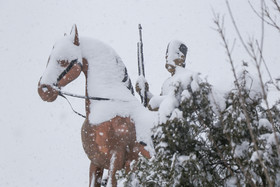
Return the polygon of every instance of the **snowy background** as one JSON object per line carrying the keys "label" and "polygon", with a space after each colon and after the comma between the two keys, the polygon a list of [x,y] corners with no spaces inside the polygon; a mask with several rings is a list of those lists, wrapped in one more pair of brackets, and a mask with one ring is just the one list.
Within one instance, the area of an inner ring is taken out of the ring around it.
{"label": "snowy background", "polygon": [[[73,24],[77,24],[80,36],[88,36],[99,39],[112,46],[121,57],[126,65],[133,84],[137,78],[137,63],[136,44],[139,38],[138,33],[138,23],[142,23],[143,29],[144,55],[146,68],[146,77],[154,94],[159,94],[162,83],[169,75],[164,67],[166,46],[170,40],[177,39],[186,43],[189,48],[189,52],[187,56],[187,68],[193,71],[201,72],[204,78],[221,90],[225,90],[231,86],[232,75],[219,36],[213,29],[213,10],[225,16],[227,36],[231,38],[230,43],[235,38],[224,0],[89,0],[30,0],[26,1],[16,0],[0,0],[0,54],[1,58],[0,81],[0,186],[6,187],[26,186],[30,187],[69,186],[88,186],[88,175],[89,161],[82,148],[80,130],[83,119],[72,112],[66,101],[61,98],[52,103],[43,102],[37,93],[37,83],[45,68],[47,60],[53,45],[64,33],[69,33]],[[242,32],[245,37],[253,36],[259,38],[260,23],[250,8],[247,1],[241,0],[230,0],[232,8]],[[278,52],[279,52],[279,34],[271,29],[265,29],[265,56],[273,77],[278,77],[280,68]],[[84,78],[83,76],[69,86],[64,90],[84,94]],[[237,68],[240,68],[240,59],[248,59],[238,42],[234,51]],[[84,111],[84,100],[70,99],[77,111]]]}

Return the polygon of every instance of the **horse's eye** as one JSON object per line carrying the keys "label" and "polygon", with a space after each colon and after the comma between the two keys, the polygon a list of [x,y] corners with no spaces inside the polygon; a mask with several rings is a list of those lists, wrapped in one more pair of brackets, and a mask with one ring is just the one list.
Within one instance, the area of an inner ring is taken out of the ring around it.
{"label": "horse's eye", "polygon": [[59,64],[63,67],[67,67],[69,65],[68,61],[62,60],[63,61],[58,61]]}

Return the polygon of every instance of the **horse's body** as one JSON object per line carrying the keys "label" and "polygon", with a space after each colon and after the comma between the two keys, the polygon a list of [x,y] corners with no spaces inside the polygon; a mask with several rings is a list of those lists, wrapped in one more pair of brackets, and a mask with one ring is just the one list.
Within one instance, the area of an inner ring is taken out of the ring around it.
{"label": "horse's body", "polygon": [[[134,122],[131,118],[131,112],[135,107],[139,107],[139,104],[133,95],[133,91],[130,80],[127,74],[125,66],[119,57],[112,48],[96,40],[85,38],[79,39],[76,26],[75,26],[70,36],[66,36],[60,41],[55,44],[53,51],[50,56],[46,70],[39,82],[38,89],[39,94],[43,100],[50,102],[54,101],[58,95],[58,91],[54,86],[60,88],[66,85],[75,79],[83,72],[86,78],[86,96],[104,97],[114,99],[107,101],[97,101],[86,99],[86,119],[82,127],[81,133],[83,146],[86,153],[91,162],[90,169],[90,186],[100,186],[104,167],[109,170],[109,176],[108,185],[112,186],[116,186],[115,172],[127,166],[128,171],[130,162],[138,158],[138,154],[140,153],[149,158],[149,152],[145,150],[143,146],[136,141],[136,130]],[[76,59],[79,62],[70,67],[71,62]]]}

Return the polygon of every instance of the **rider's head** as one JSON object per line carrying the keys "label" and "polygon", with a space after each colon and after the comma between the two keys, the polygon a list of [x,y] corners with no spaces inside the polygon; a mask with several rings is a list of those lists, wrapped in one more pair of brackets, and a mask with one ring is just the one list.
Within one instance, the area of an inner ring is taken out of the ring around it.
{"label": "rider's head", "polygon": [[176,66],[185,67],[185,62],[187,51],[188,49],[186,45],[179,41],[175,40],[173,41],[172,41],[168,44],[166,54],[166,64],[165,66],[168,71],[173,75],[175,72]]}

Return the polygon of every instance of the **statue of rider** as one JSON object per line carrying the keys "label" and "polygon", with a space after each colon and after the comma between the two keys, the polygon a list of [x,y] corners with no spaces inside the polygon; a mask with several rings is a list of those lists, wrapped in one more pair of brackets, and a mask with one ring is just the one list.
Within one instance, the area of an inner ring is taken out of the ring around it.
{"label": "statue of rider", "polygon": [[[175,91],[169,88],[169,85],[177,71],[180,69],[185,68],[186,63],[185,62],[188,49],[186,45],[180,41],[174,40],[169,43],[167,47],[166,54],[166,62],[165,67],[167,70],[171,75],[163,84],[160,96],[163,96],[168,94],[168,92],[173,91]],[[149,86],[148,82],[145,82],[145,84],[140,84],[137,81],[136,86],[136,91],[141,97],[141,90],[145,88],[140,87],[142,86],[140,85],[145,85],[147,92],[148,108],[153,111],[157,111],[159,107],[160,103],[160,102],[157,101],[162,99],[158,99],[158,96],[154,96],[149,90]],[[151,101],[153,100],[158,100],[156,101]]]}

